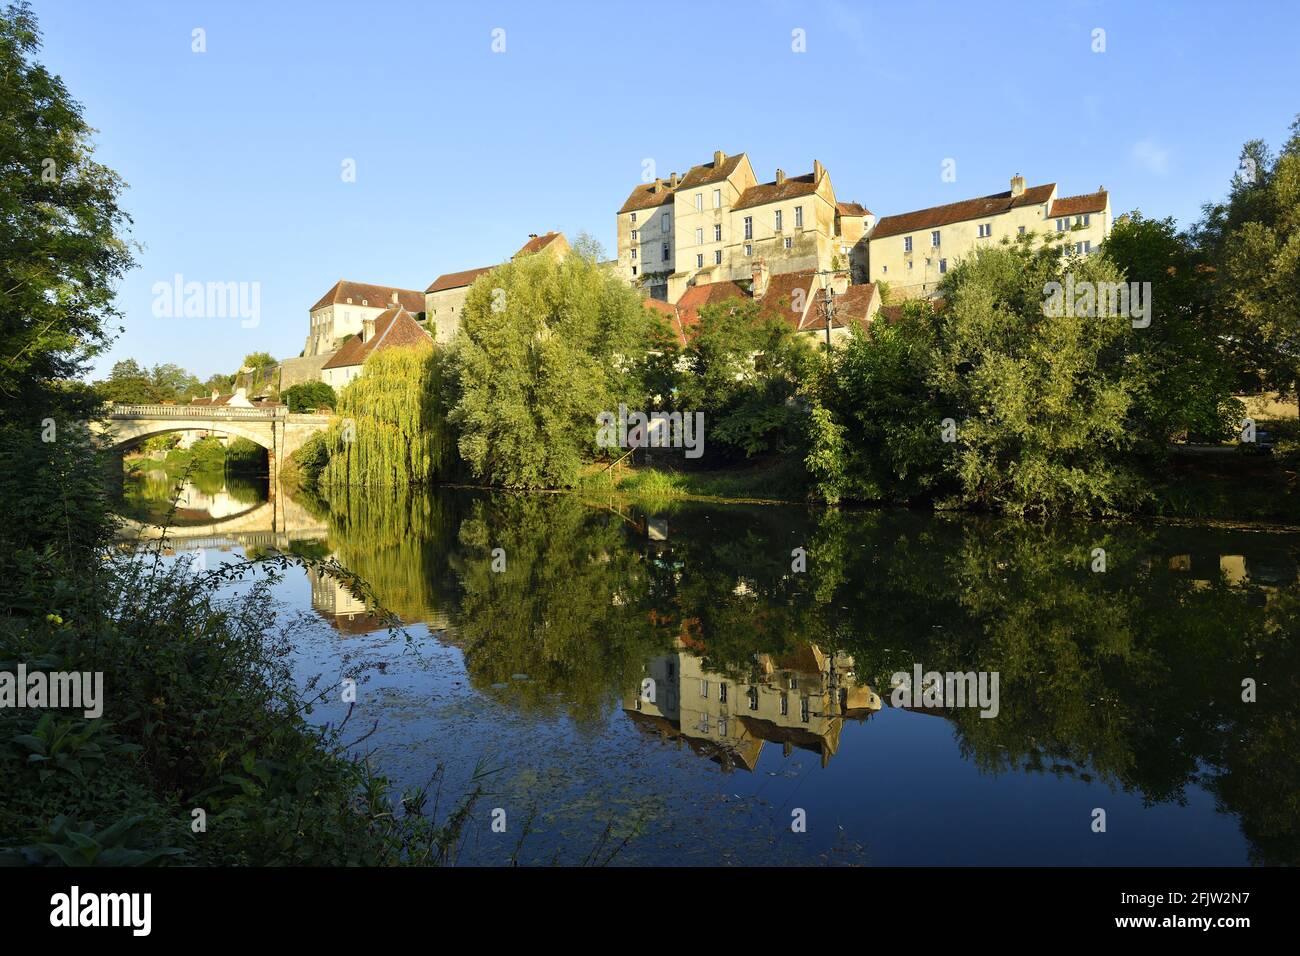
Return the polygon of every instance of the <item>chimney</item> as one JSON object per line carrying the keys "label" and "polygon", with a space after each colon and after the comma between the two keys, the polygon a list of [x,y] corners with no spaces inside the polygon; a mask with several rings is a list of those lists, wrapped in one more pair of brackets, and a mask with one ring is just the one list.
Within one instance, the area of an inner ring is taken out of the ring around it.
{"label": "chimney", "polygon": [[656,178],[653,183],[651,187],[651,192],[656,194],[660,191],[661,187],[661,179]]}
{"label": "chimney", "polygon": [[1012,197],[1017,197],[1022,195],[1025,191],[1025,178],[1018,173],[1010,179],[1011,189],[1011,193]]}
{"label": "chimney", "polygon": [[370,341],[373,337],[375,333],[375,321],[374,317],[368,317],[363,320],[363,327],[361,339],[364,342]]}
{"label": "chimney", "polygon": [[824,167],[822,165],[818,160],[814,159],[813,168],[813,175],[814,183],[819,182],[825,173]]}
{"label": "chimney", "polygon": [[783,169],[778,168],[776,171],[775,182],[779,185],[785,182],[786,177],[785,173]]}
{"label": "chimney", "polygon": [[214,388],[211,393],[211,401],[215,403],[220,396],[220,394],[218,390]]}
{"label": "chimney", "polygon": [[713,161],[715,166],[720,166],[726,158],[726,154],[720,150],[714,151]]}
{"label": "chimney", "polygon": [[670,182],[670,187],[675,189],[679,183],[678,175],[675,171],[671,173]]}
{"label": "chimney", "polygon": [[760,258],[755,263],[752,269],[751,294],[756,299],[765,295],[769,282],[769,271],[765,259]]}

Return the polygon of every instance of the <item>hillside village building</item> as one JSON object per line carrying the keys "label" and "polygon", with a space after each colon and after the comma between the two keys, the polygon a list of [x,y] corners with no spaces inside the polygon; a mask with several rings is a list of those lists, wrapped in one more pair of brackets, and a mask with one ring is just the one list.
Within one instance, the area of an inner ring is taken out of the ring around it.
{"label": "hillside village building", "polygon": [[367,319],[373,320],[390,308],[399,306],[412,313],[423,312],[425,301],[424,295],[418,291],[340,280],[310,308],[310,328],[303,357],[332,353],[340,347],[347,336],[360,333]]}
{"label": "hillside village building", "polygon": [[365,318],[360,334],[349,339],[323,366],[321,372],[323,381],[337,389],[347,384],[360,375],[365,361],[374,352],[387,348],[414,345],[430,341],[430,336],[411,314],[399,305],[382,313],[375,318]]}
{"label": "hillside village building", "polygon": [[1045,237],[1065,252],[1088,254],[1096,250],[1109,234],[1113,223],[1108,192],[1103,188],[1086,195],[1058,198],[1055,183],[1026,188],[1023,176],[1012,177],[1010,191],[881,218],[867,238],[870,282],[888,284],[891,294],[903,299],[930,295],[949,268],[976,249],[1027,234]]}
{"label": "hillside village building", "polygon": [[814,160],[812,172],[794,177],[777,168],[774,180],[759,184],[746,153],[730,156],[717,150],[711,163],[694,166],[680,179],[677,174],[635,187],[617,213],[617,271],[627,281],[644,287],[650,297],[675,304],[690,285],[749,280],[756,260],[763,259],[774,274],[807,270],[822,272],[850,270],[856,262],[865,281],[865,248],[859,248],[874,219],[871,213],[858,203],[838,203],[829,175],[820,162]]}

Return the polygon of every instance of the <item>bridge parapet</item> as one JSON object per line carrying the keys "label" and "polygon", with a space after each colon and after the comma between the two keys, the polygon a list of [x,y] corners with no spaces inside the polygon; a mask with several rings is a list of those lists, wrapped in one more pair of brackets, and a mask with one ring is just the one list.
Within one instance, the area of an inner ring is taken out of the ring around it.
{"label": "bridge parapet", "polygon": [[170,419],[228,421],[279,421],[288,418],[287,406],[274,406],[267,408],[253,408],[225,406],[146,404],[137,405],[114,404],[108,417],[119,420]]}

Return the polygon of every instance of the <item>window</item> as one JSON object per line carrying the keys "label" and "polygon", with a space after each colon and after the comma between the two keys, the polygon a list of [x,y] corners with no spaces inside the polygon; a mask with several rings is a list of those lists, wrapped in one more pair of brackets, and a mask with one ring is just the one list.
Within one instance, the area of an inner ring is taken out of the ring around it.
{"label": "window", "polygon": [[728,686],[725,682],[721,682],[719,686],[719,701],[722,703],[726,703],[728,698]]}
{"label": "window", "polygon": [[660,219],[661,227],[661,234],[667,234],[670,230],[671,220],[666,214],[662,214]]}
{"label": "window", "polygon": [[908,271],[912,271],[911,270],[913,266],[913,262],[910,258],[906,263]]}
{"label": "window", "polygon": [[980,224],[978,228],[978,233],[979,237],[991,237],[991,224]]}
{"label": "window", "polygon": [[704,257],[702,253],[697,255],[697,268],[702,268],[704,264]]}
{"label": "window", "polygon": [[631,258],[634,262],[637,258],[637,249],[633,248],[631,251]]}
{"label": "window", "polygon": [[704,734],[709,734],[709,716],[707,712],[701,714],[699,726],[699,730]]}
{"label": "window", "polygon": [[1064,219],[1059,219],[1059,217],[1056,221],[1056,229],[1058,232],[1065,231],[1068,225],[1068,221]]}
{"label": "window", "polygon": [[792,237],[786,237],[783,242],[785,249],[792,249]]}
{"label": "window", "polygon": [[932,247],[937,249],[940,245],[940,230],[935,230],[931,232]]}
{"label": "window", "polygon": [[1082,224],[1085,228],[1090,225],[1090,214],[1086,214],[1082,216]]}
{"label": "window", "polygon": [[779,209],[775,211],[774,218],[774,225],[775,231],[779,232],[782,231],[783,225],[783,211]]}
{"label": "window", "polygon": [[946,259],[939,259],[939,273],[946,273],[947,265]]}
{"label": "window", "polygon": [[904,249],[905,253],[911,253],[913,249],[913,241],[911,236],[904,238]]}
{"label": "window", "polygon": [[810,723],[810,700],[807,696],[801,698],[800,717],[802,723]]}
{"label": "window", "polygon": [[797,206],[794,211],[795,215],[795,228],[803,228],[803,211],[802,206]]}
{"label": "window", "polygon": [[783,717],[789,714],[789,703],[788,694],[782,692],[780,695],[780,712]]}
{"label": "window", "polygon": [[743,219],[744,235],[744,239],[753,239],[753,222],[752,217],[748,216]]}
{"label": "window", "polygon": [[720,715],[718,721],[718,735],[726,738],[728,730],[728,718],[724,715]]}
{"label": "window", "polygon": [[637,239],[637,229],[632,229],[631,232],[631,240],[635,242]]}
{"label": "window", "polygon": [[697,211],[702,211],[703,207],[703,193],[697,193],[694,198],[695,202],[695,207]]}
{"label": "window", "polygon": [[662,260],[666,262],[670,260],[671,254],[670,244],[666,242],[662,244],[661,251],[662,255],[661,256]]}
{"label": "window", "polygon": [[756,686],[750,686],[747,693],[748,699],[748,706],[750,710],[758,710],[758,691]]}
{"label": "window", "polygon": [[721,189],[713,189],[713,208],[720,208],[722,204]]}
{"label": "window", "polygon": [[722,239],[722,228],[720,224],[715,224],[714,229],[714,241],[719,243]]}
{"label": "window", "polygon": [[744,245],[744,255],[748,257],[752,255],[752,246],[748,243]]}
{"label": "window", "polygon": [[705,679],[700,679],[700,696],[703,698],[708,698],[709,694],[709,682]]}
{"label": "window", "polygon": [[636,266],[632,266],[632,275],[637,275],[637,271],[638,271]]}
{"label": "window", "polygon": [[1022,225],[1018,227],[1018,235],[1024,235],[1026,227]]}
{"label": "window", "polygon": [[1075,244],[1075,253],[1081,255],[1091,253],[1091,246],[1090,241],[1084,241]]}
{"label": "window", "polygon": [[703,236],[703,229],[698,227],[695,231],[696,237],[696,245],[702,245],[704,241]]}
{"label": "window", "polygon": [[787,684],[789,689],[798,689],[798,678],[792,675],[787,678]]}
{"label": "window", "polygon": [[637,213],[633,211],[630,215],[630,220],[633,224],[637,222]]}
{"label": "window", "polygon": [[882,274],[883,273],[887,273],[888,269],[887,265],[885,265],[881,267]]}
{"label": "window", "polygon": [[714,260],[715,264],[720,265],[722,261],[722,250],[715,250],[714,255]]}

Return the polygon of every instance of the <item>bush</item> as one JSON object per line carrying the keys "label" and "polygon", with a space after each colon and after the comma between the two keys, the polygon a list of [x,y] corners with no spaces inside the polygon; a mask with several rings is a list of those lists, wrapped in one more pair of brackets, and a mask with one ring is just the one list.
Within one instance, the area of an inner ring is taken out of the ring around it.
{"label": "bush", "polygon": [[322,381],[312,381],[294,385],[283,391],[282,399],[287,405],[291,413],[312,412],[322,408],[335,408],[337,401],[336,393],[330,385]]}

